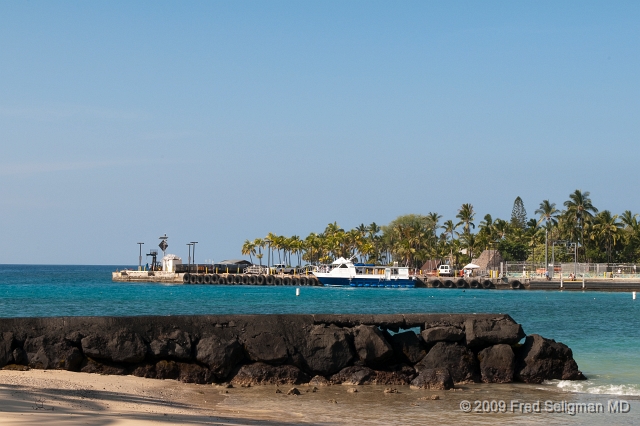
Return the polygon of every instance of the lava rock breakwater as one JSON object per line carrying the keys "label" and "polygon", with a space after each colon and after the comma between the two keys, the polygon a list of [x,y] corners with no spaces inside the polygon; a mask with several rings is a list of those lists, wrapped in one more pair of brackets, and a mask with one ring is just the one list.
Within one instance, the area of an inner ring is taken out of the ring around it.
{"label": "lava rock breakwater", "polygon": [[571,349],[565,345],[535,334],[526,336],[521,326],[506,314],[394,314],[390,315],[248,315],[100,317],[12,318],[0,319],[0,367],[7,369],[59,369],[94,373],[137,376],[197,383],[230,383],[238,385],[279,384],[367,384],[406,385],[428,389],[449,389],[456,383],[484,382],[489,383],[525,382],[536,383],[551,379],[576,380],[585,379],[573,358]]}

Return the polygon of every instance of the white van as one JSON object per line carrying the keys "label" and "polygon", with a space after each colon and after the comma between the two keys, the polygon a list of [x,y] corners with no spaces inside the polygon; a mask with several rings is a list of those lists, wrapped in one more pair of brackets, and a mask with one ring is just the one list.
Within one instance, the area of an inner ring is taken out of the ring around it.
{"label": "white van", "polygon": [[438,276],[453,276],[453,269],[449,266],[451,265],[440,265],[438,269]]}

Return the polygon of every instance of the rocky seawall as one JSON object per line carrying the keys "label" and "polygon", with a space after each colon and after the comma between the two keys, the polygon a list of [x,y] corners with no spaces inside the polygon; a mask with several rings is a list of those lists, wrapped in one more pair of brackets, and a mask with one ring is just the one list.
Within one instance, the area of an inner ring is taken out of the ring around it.
{"label": "rocky seawall", "polygon": [[196,383],[230,383],[238,385],[279,384],[362,384],[411,385],[417,388],[448,389],[459,383],[479,382],[492,383],[522,382],[536,384],[548,379],[585,380],[573,358],[571,349],[565,345],[535,334],[526,336],[521,326],[506,314],[397,314],[393,315],[223,315],[201,316],[11,318],[0,319],[0,368],[19,369],[23,368],[52,369],[179,380]]}

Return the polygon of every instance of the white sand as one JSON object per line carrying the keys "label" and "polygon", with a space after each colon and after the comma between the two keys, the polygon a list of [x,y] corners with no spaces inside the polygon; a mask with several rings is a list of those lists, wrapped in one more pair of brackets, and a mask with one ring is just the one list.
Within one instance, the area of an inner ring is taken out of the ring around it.
{"label": "white sand", "polygon": [[0,424],[35,425],[60,424],[125,425],[139,425],[164,423],[177,424],[216,424],[215,411],[211,408],[224,399],[221,395],[211,392],[207,401],[200,386],[184,384],[174,381],[151,380],[129,376],[110,376],[49,370],[11,371],[1,370],[0,378]]}
{"label": "white sand", "polygon": [[[301,396],[286,395],[289,386],[263,386],[227,389],[221,386],[186,384],[171,380],[146,379],[130,376],[108,376],[52,370],[9,371],[0,369],[0,424],[23,425],[120,425],[175,424],[278,425],[282,424],[345,425],[375,425],[476,424],[493,426],[497,424],[540,425],[590,424],[594,425],[635,424],[640,407],[639,401],[635,397],[632,403],[632,412],[626,415],[569,416],[565,414],[477,414],[460,412],[461,400],[514,399],[531,402],[537,400],[605,400],[610,397],[559,392],[556,387],[515,384],[499,385],[468,385],[454,391],[435,391],[413,390],[406,386],[395,387],[399,393],[384,393],[385,386],[336,386],[320,387],[316,392],[308,385],[298,386]],[[430,399],[438,394],[439,400]],[[348,392],[355,388],[359,392]]]}

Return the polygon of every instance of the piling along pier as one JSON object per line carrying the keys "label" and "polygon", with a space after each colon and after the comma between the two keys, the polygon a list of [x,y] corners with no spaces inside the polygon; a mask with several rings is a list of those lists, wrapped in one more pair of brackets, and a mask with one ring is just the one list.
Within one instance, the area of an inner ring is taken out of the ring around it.
{"label": "piling along pier", "polygon": [[182,284],[230,285],[256,285],[299,286],[322,286],[313,274],[254,274],[232,273],[192,273],[156,271],[138,271],[124,270],[112,272],[112,280],[118,282],[152,282]]}
{"label": "piling along pier", "polygon": [[[463,289],[510,290],[557,290],[580,291],[640,291],[640,281],[627,279],[579,278],[572,280],[548,280],[537,278],[507,277],[499,278],[477,277],[438,277],[415,275],[415,288]],[[121,270],[112,273],[112,281],[117,282],[149,282],[179,284],[206,285],[247,285],[270,286],[323,286],[312,273],[296,274],[256,274],[234,273],[208,273],[204,272],[194,273],[182,272]]]}
{"label": "piling along pier", "polygon": [[623,292],[640,291],[640,280],[616,278],[612,279],[594,278],[584,278],[579,277],[573,280],[563,279],[547,280],[543,278],[504,277],[500,278],[476,277],[465,278],[449,277],[436,277],[416,276],[416,287],[452,289],[467,289],[530,290],[554,290]]}

